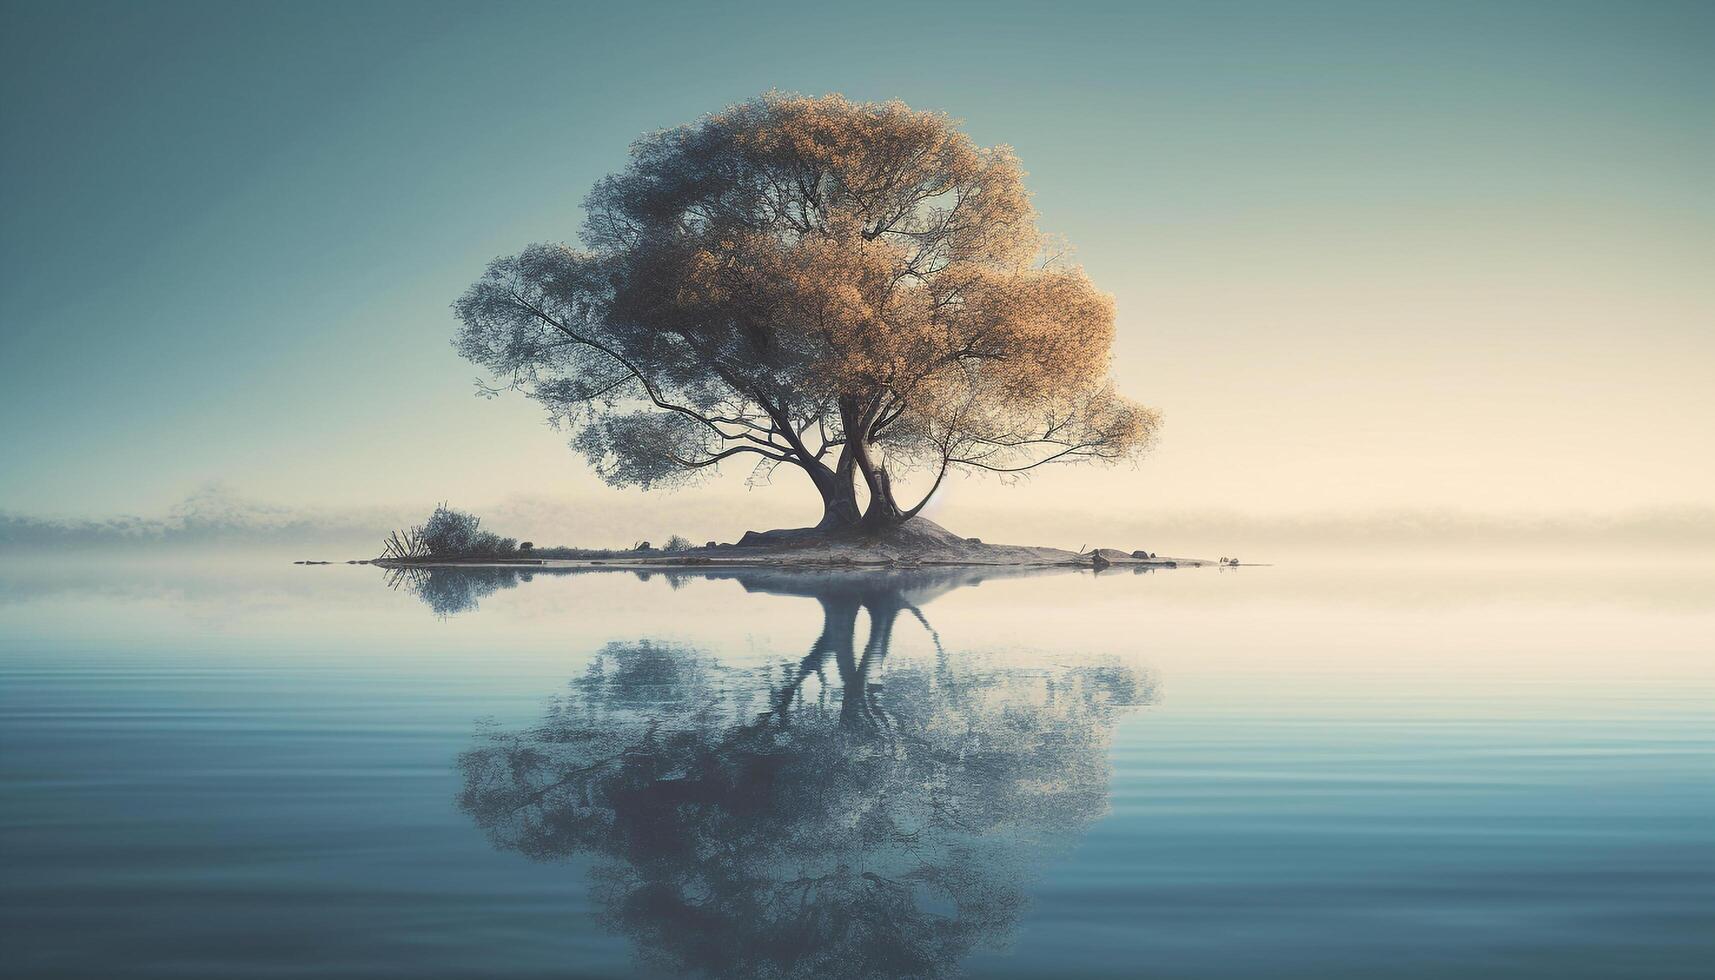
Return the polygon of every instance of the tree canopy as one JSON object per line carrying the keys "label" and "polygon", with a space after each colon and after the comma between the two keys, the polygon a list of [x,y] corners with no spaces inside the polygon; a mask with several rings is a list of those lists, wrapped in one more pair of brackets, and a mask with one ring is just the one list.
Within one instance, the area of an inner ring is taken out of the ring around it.
{"label": "tree canopy", "polygon": [[[951,469],[1019,473],[1047,463],[1123,459],[1146,449],[1159,423],[1156,413],[1115,393],[1108,374],[1115,305],[1081,270],[1051,251],[1038,228],[1019,162],[1007,147],[979,147],[947,117],[903,105],[770,94],[683,126],[651,134],[634,143],[628,168],[599,182],[584,202],[583,247],[540,243],[497,261],[457,302],[457,349],[497,378],[541,402],[606,481],[645,488],[691,482],[724,460],[751,459],[765,474],[784,464],[805,471],[821,495],[826,527],[893,524],[915,515]],[[917,471],[934,482],[916,504],[896,499],[894,479]],[[867,510],[859,512],[858,481],[867,492]]]}

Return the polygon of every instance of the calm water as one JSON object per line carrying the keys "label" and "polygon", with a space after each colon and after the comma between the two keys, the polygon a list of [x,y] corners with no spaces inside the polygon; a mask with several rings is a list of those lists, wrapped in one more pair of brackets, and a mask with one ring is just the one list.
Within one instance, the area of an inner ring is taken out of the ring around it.
{"label": "calm water", "polygon": [[1708,565],[1289,567],[987,577],[961,573],[700,576],[441,574],[389,582],[378,568],[256,562],[0,565],[0,954],[16,977],[633,976],[1689,977],[1709,974],[1715,950],[1715,575]]}

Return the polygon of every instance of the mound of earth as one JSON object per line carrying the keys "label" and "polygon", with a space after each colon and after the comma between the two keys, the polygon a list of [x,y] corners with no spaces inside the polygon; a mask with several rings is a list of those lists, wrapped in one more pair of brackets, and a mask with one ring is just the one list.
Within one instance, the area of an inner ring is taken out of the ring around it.
{"label": "mound of earth", "polygon": [[975,539],[962,537],[925,518],[916,517],[896,527],[877,532],[799,528],[746,533],[737,544],[702,550],[711,559],[762,559],[797,564],[1055,564],[1077,561],[1077,554],[1062,549],[987,544]]}
{"label": "mound of earth", "polygon": [[[984,543],[980,539],[963,537],[921,516],[883,531],[828,531],[811,527],[746,533],[737,544],[699,550],[698,554],[713,560],[767,561],[785,564],[851,564],[906,565],[922,564],[1007,565],[1092,564],[1092,556],[1057,548]],[[1104,560],[1112,564],[1140,562],[1124,552],[1103,548]]]}

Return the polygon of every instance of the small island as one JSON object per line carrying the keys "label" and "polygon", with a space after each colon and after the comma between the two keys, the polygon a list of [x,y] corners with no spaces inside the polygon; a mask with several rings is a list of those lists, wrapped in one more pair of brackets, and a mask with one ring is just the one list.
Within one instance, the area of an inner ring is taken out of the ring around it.
{"label": "small island", "polygon": [[648,566],[800,567],[805,568],[846,567],[906,568],[932,566],[1043,566],[1171,568],[1218,564],[1204,559],[1163,557],[1146,551],[1103,548],[1075,551],[1050,547],[992,544],[958,535],[925,518],[917,517],[882,531],[805,528],[747,532],[737,543],[708,542],[700,547],[677,535],[658,548],[646,541],[626,550],[561,547],[541,548],[481,529],[481,519],[441,504],[424,524],[396,531],[387,538],[382,555],[366,562],[386,567],[406,567],[524,565],[641,567]]}

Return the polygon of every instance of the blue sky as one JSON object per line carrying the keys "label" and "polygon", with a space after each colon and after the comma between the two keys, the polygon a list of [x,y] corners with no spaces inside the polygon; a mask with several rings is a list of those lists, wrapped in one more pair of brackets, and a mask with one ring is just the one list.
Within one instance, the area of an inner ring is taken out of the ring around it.
{"label": "blue sky", "polygon": [[[583,193],[623,162],[631,139],[771,89],[901,100],[961,117],[978,142],[1013,144],[1028,168],[1045,229],[1067,235],[1093,277],[1121,303],[1115,369],[1124,389],[1167,413],[1162,450],[1139,468],[1050,475],[1014,491],[974,482],[951,487],[946,506],[1031,508],[1073,492],[1167,510],[1216,507],[1252,512],[1429,507],[1549,512],[1647,507],[1713,500],[1715,237],[1715,5],[1664,3],[871,4],[815,9],[802,4],[6,3],[1,39],[4,227],[0,227],[0,509],[65,515],[158,511],[212,480],[282,504],[344,506],[495,501],[522,494],[596,508],[613,501],[526,402],[473,398],[474,369],[451,353],[449,303],[491,258],[537,240],[575,240]],[[798,487],[746,493],[738,475],[701,493],[711,507],[808,507]]]}

